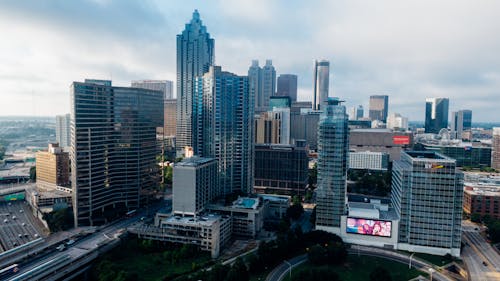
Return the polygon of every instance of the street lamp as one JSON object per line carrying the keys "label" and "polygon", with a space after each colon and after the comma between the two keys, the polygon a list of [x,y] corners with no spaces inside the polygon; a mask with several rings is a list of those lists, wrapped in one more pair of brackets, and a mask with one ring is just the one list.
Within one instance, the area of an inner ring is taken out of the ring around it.
{"label": "street lamp", "polygon": [[429,268],[430,276],[430,281],[432,281],[432,276],[433,272],[434,272],[436,271],[432,268]]}
{"label": "street lamp", "polygon": [[287,262],[289,261],[284,260],[285,263],[288,264],[289,268],[289,278],[291,281],[292,267],[291,263]]}
{"label": "street lamp", "polygon": [[411,266],[412,258],[415,253],[415,252],[411,254],[409,260],[409,269],[411,269]]}

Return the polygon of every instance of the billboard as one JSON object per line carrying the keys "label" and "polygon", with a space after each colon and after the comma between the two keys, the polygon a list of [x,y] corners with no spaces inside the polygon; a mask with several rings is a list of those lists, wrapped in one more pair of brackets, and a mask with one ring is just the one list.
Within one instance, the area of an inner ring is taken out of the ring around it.
{"label": "billboard", "polygon": [[348,217],[347,220],[346,232],[349,233],[374,236],[391,237],[392,223],[391,221],[374,220],[361,218]]}
{"label": "billboard", "polygon": [[410,137],[408,136],[393,136],[393,144],[398,145],[409,145],[410,143]]}

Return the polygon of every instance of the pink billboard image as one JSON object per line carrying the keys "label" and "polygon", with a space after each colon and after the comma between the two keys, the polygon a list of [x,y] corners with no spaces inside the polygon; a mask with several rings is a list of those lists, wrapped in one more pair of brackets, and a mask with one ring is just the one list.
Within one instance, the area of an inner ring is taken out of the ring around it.
{"label": "pink billboard image", "polygon": [[372,219],[355,218],[347,217],[347,223],[346,232],[349,233],[359,234],[366,235],[387,237],[391,237],[391,229],[392,225],[391,221],[371,220]]}

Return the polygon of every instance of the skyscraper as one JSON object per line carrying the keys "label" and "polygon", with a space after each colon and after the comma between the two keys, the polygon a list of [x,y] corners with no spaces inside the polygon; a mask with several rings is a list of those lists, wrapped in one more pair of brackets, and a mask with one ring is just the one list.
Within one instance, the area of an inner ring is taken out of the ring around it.
{"label": "skyscraper", "polygon": [[375,120],[381,121],[385,123],[386,123],[388,114],[388,96],[386,95],[372,95],[371,97],[370,95],[369,108],[369,117],[372,121]]}
{"label": "skyscraper", "polygon": [[397,113],[393,113],[389,115],[387,119],[386,128],[398,131],[407,131],[408,129],[408,118],[403,116],[400,115],[402,114]]}
{"label": "skyscraper", "polygon": [[447,98],[427,98],[426,101],[425,124],[425,133],[432,133],[437,134],[442,129],[448,127],[449,99]]}
{"label": "skyscraper", "polygon": [[250,87],[255,93],[255,99],[254,103],[256,112],[262,112],[267,110],[269,106],[269,101],[270,97],[274,95],[276,90],[276,72],[272,64],[272,60],[266,60],[266,64],[261,68],[259,64],[258,60],[253,60],[251,65],[248,71],[248,76]]}
{"label": "skyscraper", "polygon": [[451,125],[451,131],[452,137],[458,139],[462,139],[462,133],[471,129],[472,114],[472,110],[460,110],[456,112],[452,112]]}
{"label": "skyscraper", "polygon": [[291,74],[281,74],[277,79],[277,91],[276,95],[279,96],[289,96],[293,102],[297,100],[297,75]]}
{"label": "skyscraper", "polygon": [[493,130],[492,149],[492,154],[491,167],[495,169],[500,170],[500,127],[494,127]]}
{"label": "skyscraper", "polygon": [[138,80],[136,81],[132,81],[131,86],[131,87],[138,88],[148,89],[153,90],[160,91],[164,93],[164,100],[170,99],[174,99],[173,92],[173,82],[168,80]]}
{"label": "skyscraper", "polygon": [[201,77],[209,68],[214,62],[214,40],[210,36],[202,22],[199,13],[195,9],[192,20],[185,26],[185,30],[177,36],[177,118],[176,149],[180,155],[186,146],[193,147],[194,137],[197,133],[197,128],[193,121],[196,117],[193,113],[193,108],[198,102],[193,95],[194,91],[194,84],[196,77]]}
{"label": "skyscraper", "polygon": [[55,190],[59,186],[69,186],[69,156],[68,152],[64,152],[62,148],[56,143],[50,143],[47,151],[38,151],[36,154],[36,169],[37,177],[36,184],[38,188],[48,190]]}
{"label": "skyscraper", "polygon": [[362,105],[359,105],[356,110],[356,120],[359,120],[363,118],[364,116],[364,110]]}
{"label": "skyscraper", "polygon": [[57,115],[56,118],[56,142],[60,144],[58,145],[63,148],[69,149],[70,145],[70,114],[67,114],[63,115]]}
{"label": "skyscraper", "polygon": [[194,111],[199,118],[196,122],[201,129],[198,134],[195,154],[205,157],[211,157],[217,159],[220,191],[218,195],[223,195],[238,191],[249,194],[253,187],[253,173],[254,129],[253,123],[254,111],[254,101],[253,92],[249,89],[248,77],[240,76],[227,72],[223,72],[219,66],[212,66],[209,71],[202,77],[198,77],[196,81],[196,93],[197,99],[202,100]]}
{"label": "skyscraper", "polygon": [[167,137],[171,137],[176,135],[176,118],[177,104],[177,100],[175,99],[167,99],[169,100],[164,100],[164,135]]}
{"label": "skyscraper", "polygon": [[456,170],[456,160],[435,152],[421,151],[402,151],[400,160],[394,162],[393,167],[391,201],[400,219],[398,239],[399,243],[398,248],[402,250],[424,252],[431,254],[444,255],[448,253],[454,256],[460,256],[463,186],[462,174]]}
{"label": "skyscraper", "polygon": [[320,110],[323,105],[327,103],[328,99],[329,89],[329,69],[330,63],[326,60],[322,60],[318,61],[315,61],[314,67],[313,88],[313,95],[312,110]]}
{"label": "skyscraper", "polygon": [[349,143],[348,118],[345,108],[338,99],[329,98],[328,103],[321,116],[318,128],[318,160],[317,164],[318,172],[318,180],[316,192],[317,203],[316,216],[316,229],[339,233],[340,229],[341,216],[344,215],[346,202],[346,184],[348,164]]}
{"label": "skyscraper", "polygon": [[73,82],[71,88],[71,147],[70,154],[72,175],[73,207],[76,226],[101,224],[118,217],[128,210],[137,209],[140,205],[140,191],[155,187],[158,183],[156,156],[157,155],[156,128],[163,126],[163,92],[137,88],[117,87],[111,87],[111,81],[91,80],[86,80],[85,83]]}

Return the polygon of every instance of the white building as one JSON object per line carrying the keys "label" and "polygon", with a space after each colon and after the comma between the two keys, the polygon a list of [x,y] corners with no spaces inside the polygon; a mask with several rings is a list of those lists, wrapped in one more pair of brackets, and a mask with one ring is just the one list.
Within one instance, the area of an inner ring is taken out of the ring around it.
{"label": "white building", "polygon": [[407,131],[408,129],[408,118],[402,116],[398,113],[392,113],[388,116],[387,121],[387,128],[390,129],[401,131]]}
{"label": "white building", "polygon": [[349,168],[352,169],[378,170],[387,170],[389,161],[389,154],[382,152],[375,152],[366,151],[362,152],[349,152]]}
{"label": "white building", "polygon": [[60,144],[58,145],[67,151],[68,151],[70,146],[70,138],[71,134],[70,127],[70,114],[67,114],[63,115],[57,115],[56,118],[56,142]]}

